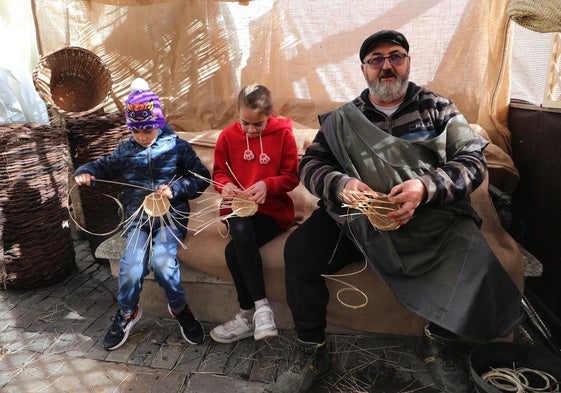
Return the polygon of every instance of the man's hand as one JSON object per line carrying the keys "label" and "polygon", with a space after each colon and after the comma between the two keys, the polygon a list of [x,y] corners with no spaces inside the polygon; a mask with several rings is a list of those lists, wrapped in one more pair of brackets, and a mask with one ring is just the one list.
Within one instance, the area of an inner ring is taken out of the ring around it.
{"label": "man's hand", "polygon": [[411,179],[393,187],[388,196],[390,201],[397,203],[401,205],[400,209],[397,210],[388,214],[388,216],[398,223],[400,226],[406,224],[414,214],[415,210],[424,199],[426,194],[426,190],[422,182],[418,179]]}
{"label": "man's hand", "polygon": [[355,178],[351,178],[345,185],[342,191],[342,198],[344,203],[348,204],[352,204],[353,200],[350,199],[344,194],[349,193],[363,193],[365,192],[371,194],[372,197],[377,197],[377,193],[371,189],[368,185]]}

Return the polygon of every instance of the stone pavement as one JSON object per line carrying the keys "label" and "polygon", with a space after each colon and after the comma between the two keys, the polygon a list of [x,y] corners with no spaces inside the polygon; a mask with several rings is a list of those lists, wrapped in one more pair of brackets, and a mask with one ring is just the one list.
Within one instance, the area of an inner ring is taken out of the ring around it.
{"label": "stone pavement", "polygon": [[[218,344],[207,338],[203,344],[196,346],[189,345],[182,339],[176,320],[144,316],[133,329],[127,343],[117,350],[109,352],[103,349],[100,342],[110,324],[110,318],[116,310],[117,279],[111,275],[109,266],[97,262],[92,258],[87,241],[75,241],[77,271],[55,285],[34,290],[0,290],[0,391],[4,393],[62,393],[175,392],[179,393],[266,392],[270,382],[288,367],[294,339],[293,331],[282,331],[278,338],[258,342],[250,339],[231,344]],[[354,335],[330,335],[328,340],[335,368],[328,376],[314,385],[311,392],[360,392],[395,393],[416,392],[429,393],[436,392],[425,366],[415,354],[413,349],[418,338],[352,334]],[[207,332],[214,326],[204,323]]]}

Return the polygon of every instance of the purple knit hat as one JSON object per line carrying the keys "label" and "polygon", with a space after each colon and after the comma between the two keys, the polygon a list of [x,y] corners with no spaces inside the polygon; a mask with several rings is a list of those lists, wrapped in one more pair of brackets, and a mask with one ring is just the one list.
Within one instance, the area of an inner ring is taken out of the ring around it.
{"label": "purple knit hat", "polygon": [[125,109],[126,125],[129,130],[136,129],[150,129],[157,128],[161,129],[165,126],[166,121],[161,109],[159,98],[155,93],[150,90],[147,82],[141,78],[136,78],[131,85],[131,93],[125,102]]}

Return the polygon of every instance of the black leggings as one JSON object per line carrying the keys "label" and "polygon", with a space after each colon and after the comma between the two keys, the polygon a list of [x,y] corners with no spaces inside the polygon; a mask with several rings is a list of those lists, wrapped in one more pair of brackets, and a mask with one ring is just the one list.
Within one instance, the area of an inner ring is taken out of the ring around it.
{"label": "black leggings", "polygon": [[266,294],[263,275],[262,259],[259,250],[260,247],[278,235],[281,231],[277,223],[270,217],[258,213],[250,217],[234,217],[228,219],[229,229],[232,239],[227,245],[225,251],[225,258],[236,288],[240,308],[245,310],[253,308],[255,301],[265,298]]}
{"label": "black leggings", "polygon": [[287,299],[293,318],[298,338],[304,341],[320,343],[325,340],[326,312],[329,296],[325,281],[321,274],[333,274],[349,263],[364,260],[362,253],[358,250],[352,241],[345,236],[340,236],[341,230],[323,208],[319,208],[288,237],[284,250]]}

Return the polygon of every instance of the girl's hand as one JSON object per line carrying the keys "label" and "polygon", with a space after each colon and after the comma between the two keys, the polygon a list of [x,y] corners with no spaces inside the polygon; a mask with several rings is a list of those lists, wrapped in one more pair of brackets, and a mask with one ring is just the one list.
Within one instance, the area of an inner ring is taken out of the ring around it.
{"label": "girl's hand", "polygon": [[254,184],[245,190],[245,192],[249,197],[249,199],[257,203],[258,204],[263,204],[265,201],[267,194],[267,189],[266,185],[264,181],[258,181],[258,182]]}
{"label": "girl's hand", "polygon": [[92,182],[96,180],[94,176],[87,173],[83,173],[78,175],[74,177],[76,184],[81,185],[91,186]]}
{"label": "girl's hand", "polygon": [[161,195],[166,198],[171,200],[173,197],[173,193],[171,189],[168,185],[160,185],[157,190],[157,193]]}
{"label": "girl's hand", "polygon": [[242,191],[235,185],[236,184],[230,182],[225,185],[222,189],[222,193],[221,194],[224,199],[230,199]]}

